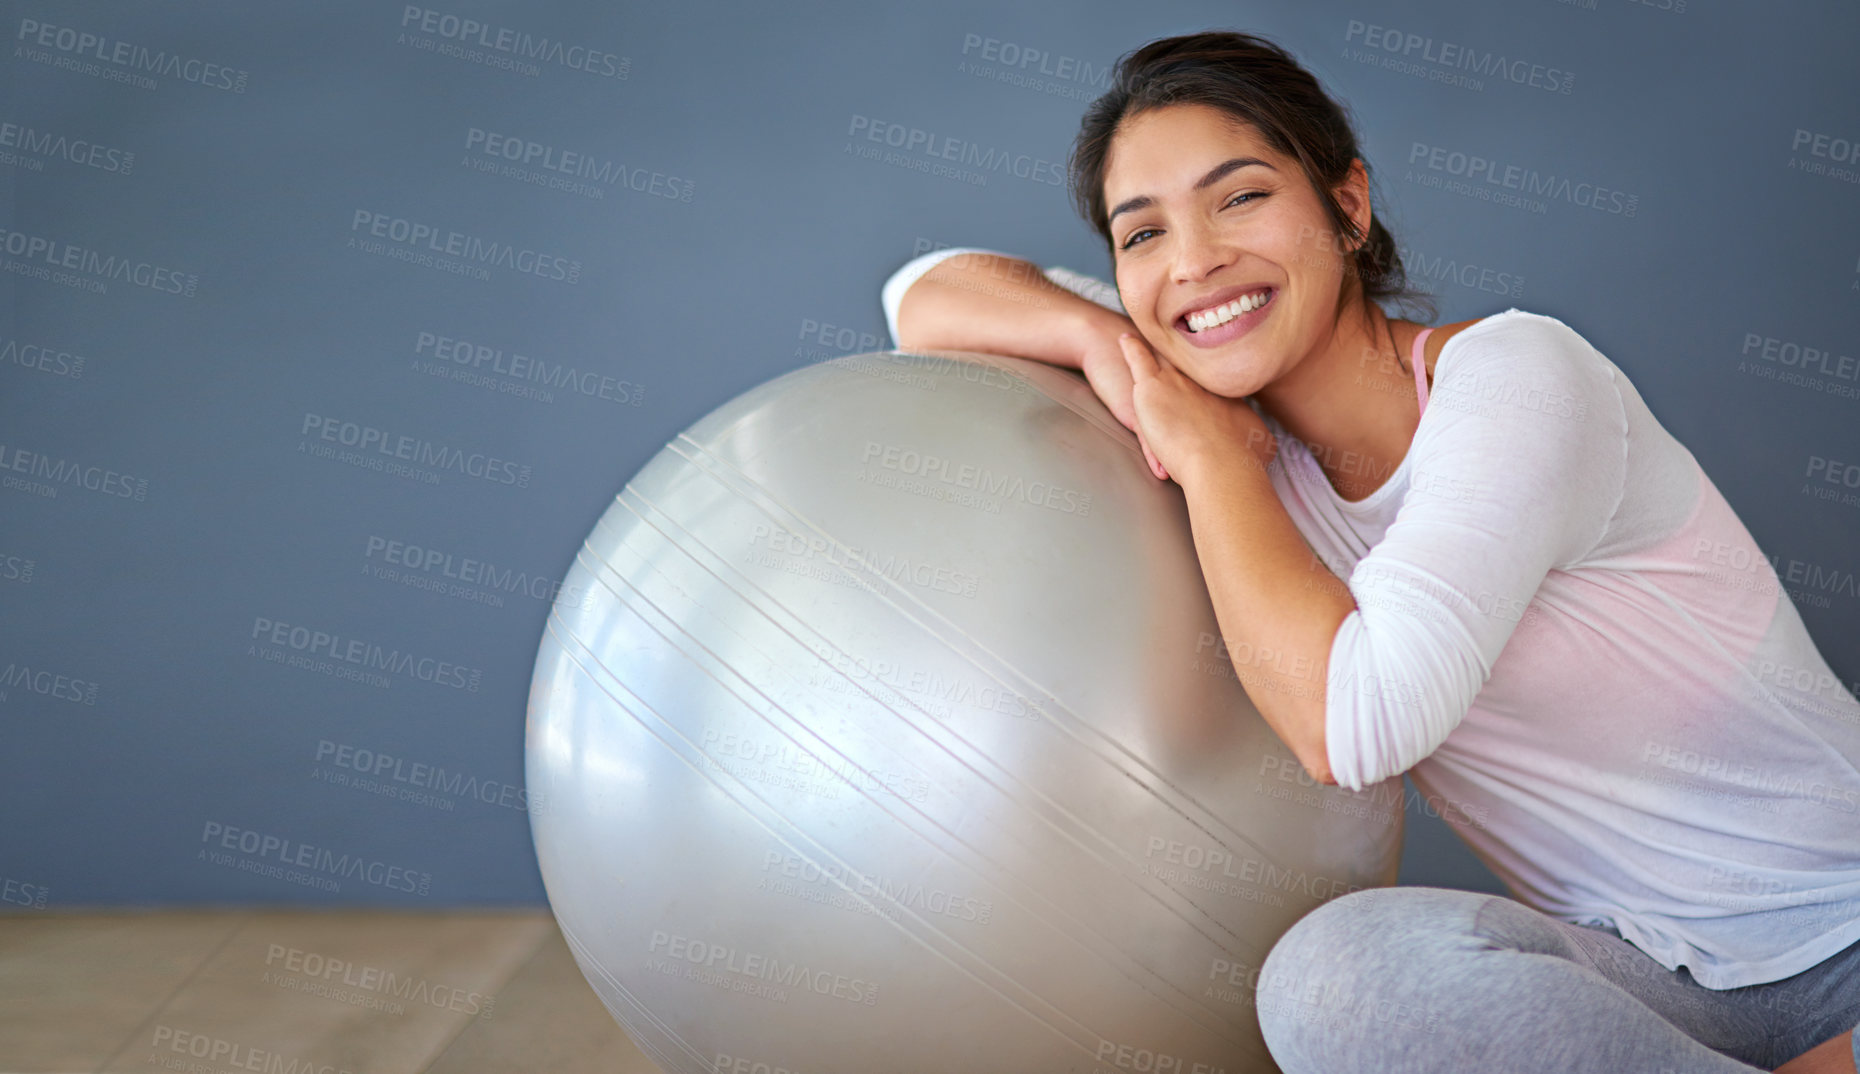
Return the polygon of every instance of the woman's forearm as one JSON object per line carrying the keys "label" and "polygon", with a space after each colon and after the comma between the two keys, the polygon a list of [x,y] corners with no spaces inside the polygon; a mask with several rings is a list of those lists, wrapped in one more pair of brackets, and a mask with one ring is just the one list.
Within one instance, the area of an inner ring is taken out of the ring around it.
{"label": "woman's forearm", "polygon": [[1114,343],[1118,333],[1133,330],[1128,318],[1050,282],[1033,262],[990,253],[962,253],[943,260],[909,287],[899,302],[897,316],[899,345],[909,348],[968,350],[1029,358],[1076,370],[1088,350]]}
{"label": "woman's forearm", "polygon": [[1225,645],[1236,675],[1263,717],[1309,772],[1323,783],[1336,783],[1329,769],[1325,731],[1327,671],[1330,650],[1340,624],[1357,607],[1349,589],[1311,552],[1251,451],[1182,475],[1195,545]]}

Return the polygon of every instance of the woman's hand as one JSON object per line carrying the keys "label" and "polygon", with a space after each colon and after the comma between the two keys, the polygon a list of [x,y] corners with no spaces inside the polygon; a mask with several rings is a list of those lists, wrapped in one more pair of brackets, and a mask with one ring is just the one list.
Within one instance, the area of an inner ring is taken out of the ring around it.
{"label": "woman's hand", "polygon": [[1133,332],[1117,337],[1132,381],[1131,396],[1139,434],[1155,475],[1162,480],[1175,473],[1178,482],[1212,460],[1228,459],[1244,451],[1262,470],[1276,455],[1278,444],[1262,420],[1244,400],[1214,395],[1155,353]]}
{"label": "woman's hand", "polygon": [[[1118,340],[1107,336],[1086,349],[1081,359],[1080,368],[1095,393],[1118,421],[1137,434],[1145,459],[1152,472],[1166,480],[1167,472],[1152,451],[1138,423],[1133,396],[1134,380],[1129,363]],[[1124,323],[1134,330],[1134,326],[1126,319]]]}

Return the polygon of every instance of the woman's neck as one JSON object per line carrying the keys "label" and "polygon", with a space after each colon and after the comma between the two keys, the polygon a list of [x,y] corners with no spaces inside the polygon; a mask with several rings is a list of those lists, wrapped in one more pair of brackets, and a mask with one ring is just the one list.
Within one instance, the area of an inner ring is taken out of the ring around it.
{"label": "woman's neck", "polygon": [[1339,495],[1346,500],[1360,500],[1381,486],[1405,457],[1419,419],[1419,405],[1408,352],[1421,324],[1387,318],[1375,304],[1369,302],[1367,320],[1358,309],[1344,312],[1329,337],[1285,375],[1254,394],[1261,407],[1288,433],[1305,443]]}

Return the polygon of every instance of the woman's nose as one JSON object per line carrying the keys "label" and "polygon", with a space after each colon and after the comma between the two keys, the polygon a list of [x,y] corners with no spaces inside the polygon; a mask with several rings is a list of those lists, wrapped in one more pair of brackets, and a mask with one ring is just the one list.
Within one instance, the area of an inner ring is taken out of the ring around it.
{"label": "woman's nose", "polygon": [[1232,261],[1234,253],[1230,244],[1223,240],[1216,230],[1205,224],[1191,224],[1177,228],[1173,270],[1176,283],[1197,283]]}

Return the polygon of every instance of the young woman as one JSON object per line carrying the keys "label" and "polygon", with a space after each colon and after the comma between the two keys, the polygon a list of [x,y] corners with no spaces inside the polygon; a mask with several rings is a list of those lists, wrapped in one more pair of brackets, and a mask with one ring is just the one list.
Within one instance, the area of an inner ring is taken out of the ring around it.
{"label": "young woman", "polygon": [[976,247],[942,251],[907,263],[883,288],[897,345],[1007,353],[1079,369],[1117,418],[1135,432],[1153,474],[1180,483],[1216,615],[1233,651],[1290,654],[1239,672],[1260,712],[1316,779],[1356,789],[1408,773],[1426,794],[1482,821],[1459,832],[1516,897],[1403,886],[1348,894],[1306,915],[1273,948],[1260,974],[1255,1004],[1270,1050],[1286,1072],[1472,1071],[1853,1073],[1860,1048],[1860,705],[1828,668],[1759,548],[1691,454],[1659,424],[1621,370],[1560,320],[1516,309],[1437,328],[1387,317],[1377,302],[1412,299],[1392,237],[1373,211],[1367,171],[1344,111],[1286,52],[1253,35],[1211,32],[1155,41],[1119,60],[1112,90],[1087,109],[1071,161],[1073,198],[1110,250],[1117,288]]}

